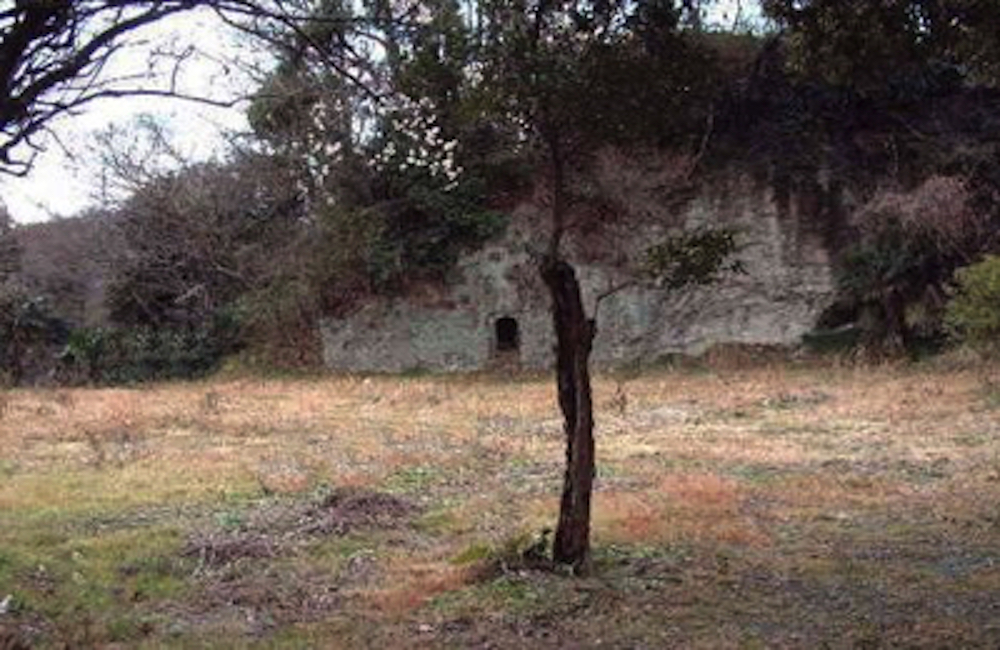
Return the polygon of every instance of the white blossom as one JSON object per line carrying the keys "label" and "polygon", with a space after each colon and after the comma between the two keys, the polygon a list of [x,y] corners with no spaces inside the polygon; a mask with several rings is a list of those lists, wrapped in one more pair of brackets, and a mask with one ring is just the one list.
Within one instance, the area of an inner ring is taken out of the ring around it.
{"label": "white blossom", "polygon": [[443,140],[441,126],[437,123],[434,102],[425,96],[416,101],[401,95],[386,109],[390,116],[386,121],[390,129],[387,139],[381,150],[372,157],[370,164],[377,169],[395,169],[402,172],[411,169],[423,170],[432,177],[442,177],[448,181],[444,190],[454,189],[463,171],[457,164],[455,157],[458,147],[457,140]]}

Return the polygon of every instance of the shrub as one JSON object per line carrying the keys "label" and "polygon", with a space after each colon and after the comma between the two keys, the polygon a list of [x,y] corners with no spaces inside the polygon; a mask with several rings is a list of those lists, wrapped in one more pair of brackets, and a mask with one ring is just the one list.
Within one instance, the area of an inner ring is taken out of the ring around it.
{"label": "shrub", "polygon": [[195,328],[163,328],[141,327],[115,329],[105,328],[83,328],[72,331],[62,356],[66,381],[96,384],[124,384],[155,380],[200,378],[215,370],[226,355],[237,351],[238,325],[229,315],[222,315],[203,326]]}
{"label": "shrub", "polygon": [[65,342],[68,329],[66,323],[52,315],[50,305],[44,297],[31,295],[18,288],[0,287],[0,386],[10,383],[14,385],[41,380],[52,370],[52,349]]}
{"label": "shrub", "polygon": [[988,348],[995,348],[1000,340],[1000,255],[987,255],[983,260],[973,265],[958,269],[955,274],[957,289],[955,296],[947,303],[946,322],[953,335],[977,347]]}
{"label": "shrub", "polygon": [[[851,217],[857,241],[843,251],[837,278],[839,294],[835,312],[846,315],[861,329],[860,344],[870,353],[913,353],[936,345],[941,336],[945,290],[956,267],[978,249],[988,228],[984,215],[970,208],[967,182],[959,177],[932,176],[910,191],[881,189]],[[826,322],[826,326],[837,327],[846,322]]]}

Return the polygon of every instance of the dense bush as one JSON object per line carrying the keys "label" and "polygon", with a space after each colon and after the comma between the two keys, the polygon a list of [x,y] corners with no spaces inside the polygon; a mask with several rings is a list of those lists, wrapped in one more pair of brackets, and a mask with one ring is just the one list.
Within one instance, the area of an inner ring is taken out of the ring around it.
{"label": "dense bush", "polygon": [[387,192],[381,202],[370,207],[366,213],[381,226],[378,238],[365,265],[373,290],[384,293],[405,286],[406,280],[424,277],[441,278],[454,266],[462,252],[478,248],[486,241],[502,233],[506,225],[506,218],[499,213],[482,207],[485,202],[485,192],[468,181],[452,191],[445,191],[428,184],[415,183],[398,192]]}
{"label": "dense bush", "polygon": [[975,346],[994,350],[1000,340],[1000,256],[987,255],[982,261],[956,271],[957,292],[949,302],[947,308],[946,321],[955,336]]}
{"label": "dense bush", "polygon": [[292,177],[282,160],[273,157],[247,154],[226,163],[204,163],[161,175],[146,183],[123,204],[114,221],[120,236],[119,258],[112,260],[107,292],[107,304],[112,323],[126,327],[199,328],[249,289],[267,282],[287,242],[295,237],[300,211]]}
{"label": "dense bush", "polygon": [[[852,217],[856,241],[842,252],[838,273],[839,300],[835,310],[857,324],[861,331],[861,343],[871,352],[914,352],[941,338],[946,291],[954,270],[978,250],[988,227],[984,216],[971,208],[965,181],[961,178],[934,176],[909,192],[881,190]],[[825,325],[836,326],[843,322],[832,322]]]}
{"label": "dense bush", "polygon": [[224,357],[238,350],[238,327],[234,319],[219,315],[206,326],[195,328],[81,328],[72,332],[61,356],[63,380],[72,383],[109,384],[133,383],[154,380],[199,378],[216,369]]}
{"label": "dense bush", "polygon": [[44,377],[51,370],[52,350],[65,342],[68,330],[66,323],[53,316],[48,301],[43,297],[30,295],[19,289],[8,287],[0,287],[0,384],[19,384]]}

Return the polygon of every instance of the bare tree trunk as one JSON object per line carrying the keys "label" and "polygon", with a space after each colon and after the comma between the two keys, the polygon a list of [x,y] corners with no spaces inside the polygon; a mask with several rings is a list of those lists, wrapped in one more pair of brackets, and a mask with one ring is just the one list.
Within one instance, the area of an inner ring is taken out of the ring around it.
{"label": "bare tree trunk", "polygon": [[551,157],[552,185],[552,229],[548,250],[540,264],[541,276],[549,290],[556,340],[556,376],[559,405],[564,417],[564,431],[566,439],[566,464],[559,516],[553,547],[553,559],[556,563],[572,566],[576,572],[584,571],[589,560],[590,546],[591,497],[595,470],[595,447],[593,433],[593,410],[589,362],[595,330],[595,322],[587,318],[582,302],[580,287],[574,268],[561,257],[559,250],[566,228],[567,195],[565,153],[558,125],[546,118],[543,122],[551,127],[542,132]]}
{"label": "bare tree trunk", "polygon": [[589,558],[589,543],[592,491],[595,463],[595,449],[593,433],[593,412],[589,365],[589,358],[595,331],[594,321],[587,319],[582,303],[579,284],[573,267],[564,261],[550,255],[542,262],[541,275],[550,292],[554,325],[557,338],[557,383],[559,404],[564,417],[564,429],[567,443],[565,476],[558,523],[554,541],[553,556],[554,562],[573,566],[576,571],[584,570]]}
{"label": "bare tree trunk", "polygon": [[895,290],[890,290],[883,300],[883,305],[885,320],[885,331],[883,344],[890,355],[901,356],[908,352],[912,343],[908,326],[906,322],[906,305],[901,295]]}

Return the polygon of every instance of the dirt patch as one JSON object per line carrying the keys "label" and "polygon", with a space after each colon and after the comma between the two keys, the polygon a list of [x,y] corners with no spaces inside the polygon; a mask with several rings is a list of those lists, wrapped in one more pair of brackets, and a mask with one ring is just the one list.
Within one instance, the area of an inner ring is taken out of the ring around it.
{"label": "dirt patch", "polygon": [[314,535],[319,534],[326,535],[330,534],[343,535],[355,529],[382,529],[398,527],[419,511],[417,506],[392,495],[355,489],[341,489],[330,494],[317,505],[306,510],[303,514],[306,521],[300,530],[304,533]]}
{"label": "dirt patch", "polygon": [[198,559],[202,567],[216,567],[228,565],[238,561],[274,558],[292,551],[317,538],[331,535],[342,536],[357,530],[382,530],[400,527],[409,522],[419,511],[417,506],[392,495],[353,488],[342,488],[334,491],[318,501],[307,504],[275,502],[264,503],[242,516],[239,523],[225,527],[221,526],[191,534],[181,552],[184,557]]}
{"label": "dirt patch", "polygon": [[203,566],[223,566],[244,559],[275,558],[279,553],[279,540],[265,534],[253,533],[234,533],[221,532],[200,535],[188,541],[182,553],[186,557],[197,558]]}
{"label": "dirt patch", "polygon": [[199,592],[185,604],[167,613],[178,631],[188,628],[206,632],[225,630],[241,635],[259,636],[278,628],[299,623],[320,621],[341,609],[346,599],[342,593],[336,575],[293,567],[264,566],[261,570],[228,571],[205,580]]}
{"label": "dirt patch", "polygon": [[184,605],[173,604],[168,613],[178,632],[219,633],[258,636],[288,625],[320,621],[342,610],[353,597],[352,589],[371,580],[380,573],[377,558],[365,553],[356,554],[323,568],[302,565],[300,552],[310,544],[331,536],[343,537],[351,533],[388,530],[405,527],[420,510],[412,504],[392,495],[366,490],[345,488],[336,490],[320,499],[305,503],[283,500],[265,502],[240,515],[240,523],[225,522],[190,535],[181,552],[184,557],[197,560],[198,566],[194,573],[199,586]]}
{"label": "dirt patch", "polygon": [[15,616],[7,614],[8,622],[0,618],[0,650],[28,650],[35,646],[35,637],[40,637],[42,630],[46,627],[44,621],[27,621]]}

